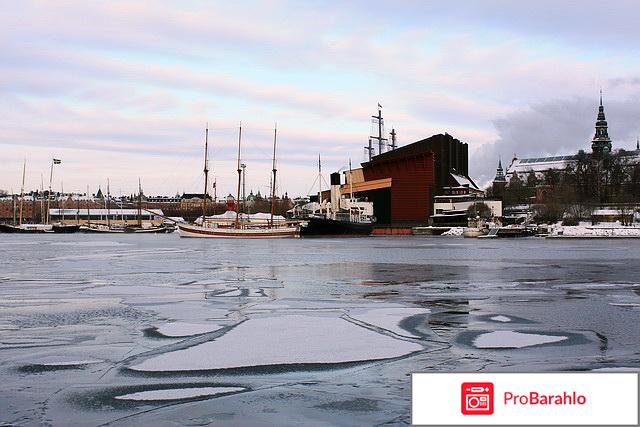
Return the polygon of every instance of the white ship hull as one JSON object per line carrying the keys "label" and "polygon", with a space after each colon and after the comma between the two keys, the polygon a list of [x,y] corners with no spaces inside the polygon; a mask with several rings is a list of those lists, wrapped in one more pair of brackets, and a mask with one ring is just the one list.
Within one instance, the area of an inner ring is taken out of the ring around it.
{"label": "white ship hull", "polygon": [[258,228],[231,228],[205,227],[189,224],[177,224],[180,237],[209,238],[279,238],[296,237],[298,233],[298,227],[292,227]]}

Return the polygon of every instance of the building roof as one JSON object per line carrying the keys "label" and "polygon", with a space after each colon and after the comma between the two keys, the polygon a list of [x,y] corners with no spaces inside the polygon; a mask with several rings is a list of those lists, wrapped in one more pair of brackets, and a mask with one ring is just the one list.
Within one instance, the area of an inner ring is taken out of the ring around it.
{"label": "building roof", "polygon": [[467,186],[470,188],[474,189],[479,190],[479,189],[475,183],[471,180],[471,178],[464,176],[451,172],[450,173],[451,177],[457,182],[458,186]]}
{"label": "building roof", "polygon": [[448,134],[437,134],[428,138],[418,141],[378,155],[372,158],[371,162],[384,161],[408,156],[420,154],[431,150],[433,144],[448,140],[450,141],[461,142]]}
{"label": "building roof", "polygon": [[[129,216],[138,214],[138,209],[124,209],[118,208],[106,209],[102,208],[98,209],[90,208],[88,210],[90,215],[108,215],[115,216],[125,215]],[[76,208],[70,209],[64,209],[52,208],[48,210],[52,216],[61,216],[62,214],[66,215],[73,216],[77,213],[86,215],[87,209],[83,208],[77,209]],[[142,209],[142,215],[146,215],[153,214],[162,216],[164,212],[160,209]]]}

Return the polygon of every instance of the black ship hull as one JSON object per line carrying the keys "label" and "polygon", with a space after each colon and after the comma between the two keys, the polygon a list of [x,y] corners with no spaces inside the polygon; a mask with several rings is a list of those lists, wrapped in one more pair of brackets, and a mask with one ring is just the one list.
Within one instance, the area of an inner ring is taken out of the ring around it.
{"label": "black ship hull", "polygon": [[80,225],[53,225],[52,228],[53,232],[58,233],[75,233],[80,231]]}
{"label": "black ship hull", "polygon": [[370,223],[361,223],[323,218],[310,218],[307,223],[307,225],[302,227],[300,231],[300,236],[304,237],[321,236],[366,236],[370,235],[373,229],[373,225]]}
{"label": "black ship hull", "polygon": [[26,228],[18,226],[7,224],[0,224],[0,233],[17,233],[24,234],[45,233],[47,230],[40,228]]}

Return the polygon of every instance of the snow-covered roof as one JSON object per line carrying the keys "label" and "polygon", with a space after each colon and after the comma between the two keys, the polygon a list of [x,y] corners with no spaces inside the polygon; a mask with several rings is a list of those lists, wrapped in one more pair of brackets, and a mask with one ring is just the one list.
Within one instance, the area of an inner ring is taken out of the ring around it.
{"label": "snow-covered roof", "polygon": [[[105,209],[98,209],[90,208],[88,211],[90,215],[118,215],[116,216],[125,215],[138,215],[138,209],[123,209],[119,208]],[[49,211],[52,216],[61,216],[62,214],[71,216],[77,213],[83,214],[87,214],[87,208],[82,208],[78,209],[74,208],[70,209],[65,209],[51,208]],[[149,215],[150,213],[157,215],[163,215],[163,211],[160,209],[149,209],[147,210],[142,210],[142,215]]]}
{"label": "snow-covered roof", "polygon": [[471,181],[468,177],[464,176],[451,172],[450,173],[450,174],[457,182],[459,186],[468,186],[473,189],[478,189],[478,188],[473,181]]}
{"label": "snow-covered roof", "polygon": [[[271,213],[259,213],[251,214],[241,213],[239,217],[243,220],[271,220]],[[237,215],[235,211],[227,211],[222,214],[207,216],[207,220],[235,220]],[[286,220],[283,216],[278,215],[274,215],[273,218],[275,220]]]}

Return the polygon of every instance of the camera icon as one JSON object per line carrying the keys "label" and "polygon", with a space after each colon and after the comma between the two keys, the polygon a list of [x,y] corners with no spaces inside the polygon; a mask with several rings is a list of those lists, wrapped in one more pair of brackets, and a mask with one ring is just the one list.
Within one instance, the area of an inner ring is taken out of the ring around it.
{"label": "camera icon", "polygon": [[493,383],[484,382],[482,383],[477,383],[462,383],[461,388],[461,412],[465,415],[489,415],[493,414],[494,406],[494,388]]}

